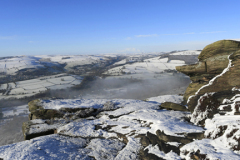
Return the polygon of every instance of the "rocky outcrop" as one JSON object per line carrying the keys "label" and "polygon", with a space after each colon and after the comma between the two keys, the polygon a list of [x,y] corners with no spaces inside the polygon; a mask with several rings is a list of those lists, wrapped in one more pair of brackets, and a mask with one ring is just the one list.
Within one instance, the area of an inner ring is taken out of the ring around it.
{"label": "rocky outcrop", "polygon": [[43,108],[40,100],[38,99],[36,100],[30,101],[28,104],[30,113],[29,116],[29,120],[38,119],[48,119],[59,118],[63,116],[64,115],[60,112],[56,110],[49,109],[45,109]]}
{"label": "rocky outcrop", "polygon": [[29,140],[36,137],[52,134],[56,131],[57,128],[70,122],[77,119],[90,117],[96,115],[102,111],[107,110],[111,110],[114,108],[114,104],[110,102],[108,102],[104,104],[102,109],[84,108],[60,108],[59,110],[53,109],[44,109],[43,105],[40,99],[38,99],[32,101],[28,103],[30,113],[28,117],[29,117],[29,121],[28,122],[24,122],[22,126],[22,130],[24,137],[25,140]]}
{"label": "rocky outcrop", "polygon": [[[231,90],[235,87],[240,88],[240,75],[239,77],[240,69],[240,42],[236,41],[228,40],[221,40],[223,41],[218,41],[205,47],[199,56],[199,62],[196,64],[176,67],[177,70],[189,76],[192,82],[187,89],[184,95],[184,102],[187,103],[189,109],[192,113],[196,110],[202,113],[207,111],[208,116],[205,117],[212,117],[217,111],[219,106],[222,102],[224,98],[237,94]],[[200,116],[195,113],[194,116]],[[201,125],[204,123],[199,121]],[[204,117],[201,121],[204,121]]]}

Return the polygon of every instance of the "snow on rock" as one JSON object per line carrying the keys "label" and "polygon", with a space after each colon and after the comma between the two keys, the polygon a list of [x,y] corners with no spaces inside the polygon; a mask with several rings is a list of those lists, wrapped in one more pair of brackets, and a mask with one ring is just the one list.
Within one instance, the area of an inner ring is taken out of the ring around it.
{"label": "snow on rock", "polygon": [[[148,131],[154,134],[155,134],[158,129],[169,135],[180,136],[180,135],[175,134],[177,133],[202,132],[203,130],[201,127],[195,126],[185,122],[185,121],[180,119],[187,115],[183,112],[177,111],[157,110],[141,110],[131,113],[131,114],[120,117],[120,119],[125,119],[134,120],[134,119],[147,122],[144,122],[150,124],[150,129],[146,130]],[[140,129],[135,132],[141,133],[139,134],[144,133],[144,129],[138,128]]]}
{"label": "snow on rock", "polygon": [[[219,107],[219,114],[215,114],[211,119],[209,118],[206,119],[208,110],[204,113],[200,114],[196,117],[194,122],[205,119],[205,129],[206,129],[204,134],[206,138],[211,138],[209,139],[198,140],[181,147],[181,158],[191,159],[193,155],[200,157],[204,159],[232,159],[240,159],[240,149],[239,145],[240,137],[240,120],[239,109],[240,95],[236,93],[236,95],[229,99],[224,99],[222,103]],[[195,113],[195,109],[193,115],[193,117]],[[235,88],[232,90],[236,90]]]}
{"label": "snow on rock", "polygon": [[102,160],[104,159],[109,160],[113,159],[117,156],[119,151],[121,151],[125,144],[115,139],[93,139],[88,145],[86,148],[89,149],[91,149],[91,151],[88,155],[95,158],[97,160]]}
{"label": "snow on rock", "polygon": [[205,132],[205,136],[209,138],[213,139],[217,141],[221,141],[222,145],[223,146],[230,149],[235,151],[236,153],[240,154],[239,139],[240,141],[240,129],[239,131],[240,126],[239,121],[240,123],[240,116],[238,115],[224,115],[226,116],[215,115],[213,119],[208,119],[205,121],[206,125],[205,128],[207,129]]}
{"label": "snow on rock", "polygon": [[141,146],[139,140],[140,139],[129,137],[128,138],[128,142],[126,146],[122,149],[116,157],[115,160],[124,160],[122,159],[131,160],[136,160],[138,156],[137,156],[139,149],[140,151]]}
{"label": "snow on rock", "polygon": [[110,114],[114,116],[117,116],[130,113],[131,112],[142,109],[159,109],[159,103],[153,102],[145,102],[140,100],[136,100],[116,99],[110,100],[106,99],[65,99],[61,100],[42,100],[42,105],[44,109],[56,109],[58,110],[62,108],[89,108],[100,109],[104,108],[104,104],[105,104],[108,102],[112,102],[115,106],[116,110],[107,112],[104,113]]}
{"label": "snow on rock", "polygon": [[147,98],[147,101],[154,101],[159,103],[170,102],[177,103],[181,103],[183,100],[183,96],[175,95],[162,95],[164,96],[160,96]]}
{"label": "snow on rock", "polygon": [[[224,99],[222,103],[223,104],[219,106],[219,110],[221,110],[224,114],[224,111],[226,107],[230,107],[230,110],[226,112],[225,110],[225,115],[233,115],[237,113],[239,113],[240,101],[240,94],[237,94],[230,99]],[[233,91],[239,90],[234,87],[232,90]]]}
{"label": "snow on rock", "polygon": [[214,140],[208,139],[205,139],[201,140],[196,140],[188,144],[187,144],[180,149],[181,151],[180,155],[182,159],[183,158],[185,158],[187,160],[192,160],[194,156],[193,154],[196,153],[195,155],[201,159],[205,159],[214,160],[221,159],[225,160],[229,159],[233,160],[240,159],[240,155],[235,154],[235,153],[224,146],[223,146],[221,141]]}
{"label": "snow on rock", "polygon": [[181,160],[181,157],[174,152],[171,151],[168,153],[167,154],[159,150],[159,148],[156,144],[155,146],[150,145],[146,147],[145,150],[148,149],[148,153],[151,153],[161,158],[168,160]]}
{"label": "snow on rock", "polygon": [[99,120],[82,120],[80,119],[63,126],[57,129],[57,131],[58,133],[70,136],[87,137],[107,137],[105,138],[113,137],[117,137],[115,133],[109,133],[103,130],[99,129],[100,130],[95,130],[95,125],[101,124],[101,121]]}
{"label": "snow on rock", "polygon": [[[32,121],[35,126],[29,130],[33,133],[38,133],[38,130],[55,127],[57,134],[35,138],[27,141],[0,147],[0,158],[9,159],[36,159],[37,156],[40,159],[86,159],[93,157],[96,159],[117,159],[115,160],[129,159],[136,160],[139,156],[139,152],[142,148],[139,135],[147,135],[148,132],[155,134],[157,130],[164,131],[165,134],[174,136],[183,137],[184,133],[203,132],[203,128],[191,124],[185,121],[184,117],[189,115],[189,112],[162,110],[159,108],[160,103],[151,101],[147,102],[139,100],[130,100],[116,99],[112,100],[102,99],[94,99],[90,100],[84,99],[67,99],[63,100],[42,100],[43,109],[79,108],[93,108],[102,111],[95,117],[85,119],[81,118],[74,120],[65,120],[57,126],[58,125],[46,125],[45,121],[37,119]],[[179,156],[173,152],[165,153],[156,150],[156,147],[148,146],[149,152],[166,159],[179,159]],[[106,104],[112,106],[104,108],[104,104],[106,107]],[[170,99],[171,95],[167,97]]]}
{"label": "snow on rock", "polygon": [[[198,100],[198,102],[191,116],[191,120],[190,121],[196,125],[208,118],[212,111],[212,109],[214,105],[210,106],[208,105],[203,107],[203,104],[202,104],[204,100],[208,99],[215,93],[205,93],[205,94],[201,96]],[[203,111],[204,109],[204,113]]]}
{"label": "snow on rock", "polygon": [[62,108],[95,108],[93,109],[103,108],[103,106],[106,102],[108,100],[102,99],[64,99],[60,100],[42,100],[42,105],[44,109],[54,109],[58,110]]}
{"label": "snow on rock", "polygon": [[44,159],[51,159],[55,160],[60,159],[87,159],[91,158],[87,155],[91,150],[83,148],[86,144],[86,140],[82,138],[76,138],[61,136],[55,134],[53,135],[45,136],[13,144],[0,147],[0,157],[4,159],[5,160],[23,160]]}

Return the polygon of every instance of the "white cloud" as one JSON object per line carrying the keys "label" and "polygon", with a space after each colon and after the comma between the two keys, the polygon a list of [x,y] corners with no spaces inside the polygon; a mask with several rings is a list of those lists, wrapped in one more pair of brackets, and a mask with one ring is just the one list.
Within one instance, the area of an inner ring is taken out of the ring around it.
{"label": "white cloud", "polygon": [[210,32],[202,32],[199,34],[209,34],[218,33],[227,32],[225,31],[212,31]]}
{"label": "white cloud", "polygon": [[161,34],[164,35],[184,35],[195,34],[195,32],[189,32],[187,33],[174,34]]}
{"label": "white cloud", "polygon": [[136,35],[134,36],[138,38],[145,37],[157,37],[159,35],[155,34],[152,34],[148,35]]}

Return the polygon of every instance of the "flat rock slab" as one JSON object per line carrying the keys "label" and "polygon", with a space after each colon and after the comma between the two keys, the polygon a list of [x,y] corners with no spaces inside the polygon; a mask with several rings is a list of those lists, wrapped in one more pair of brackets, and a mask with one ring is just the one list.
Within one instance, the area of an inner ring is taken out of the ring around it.
{"label": "flat rock slab", "polygon": [[165,102],[161,104],[161,107],[167,109],[178,111],[189,111],[185,106],[171,102]]}

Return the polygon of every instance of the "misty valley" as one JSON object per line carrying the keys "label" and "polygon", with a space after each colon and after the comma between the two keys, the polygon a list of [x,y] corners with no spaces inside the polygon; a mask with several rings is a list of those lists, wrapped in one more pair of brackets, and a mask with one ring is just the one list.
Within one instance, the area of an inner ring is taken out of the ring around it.
{"label": "misty valley", "polygon": [[70,99],[74,98],[87,99],[133,99],[146,100],[151,97],[156,97],[162,95],[183,94],[190,81],[188,77],[176,71],[175,66],[187,64],[196,62],[199,51],[177,51],[169,53],[131,55],[129,56],[123,55],[83,56],[28,56],[6,57],[0,59],[0,69],[1,73],[0,82],[0,119],[0,135],[1,133],[0,145],[4,145],[13,143],[24,140],[21,131],[21,124],[28,119],[29,112],[27,103],[38,98],[43,99]]}

